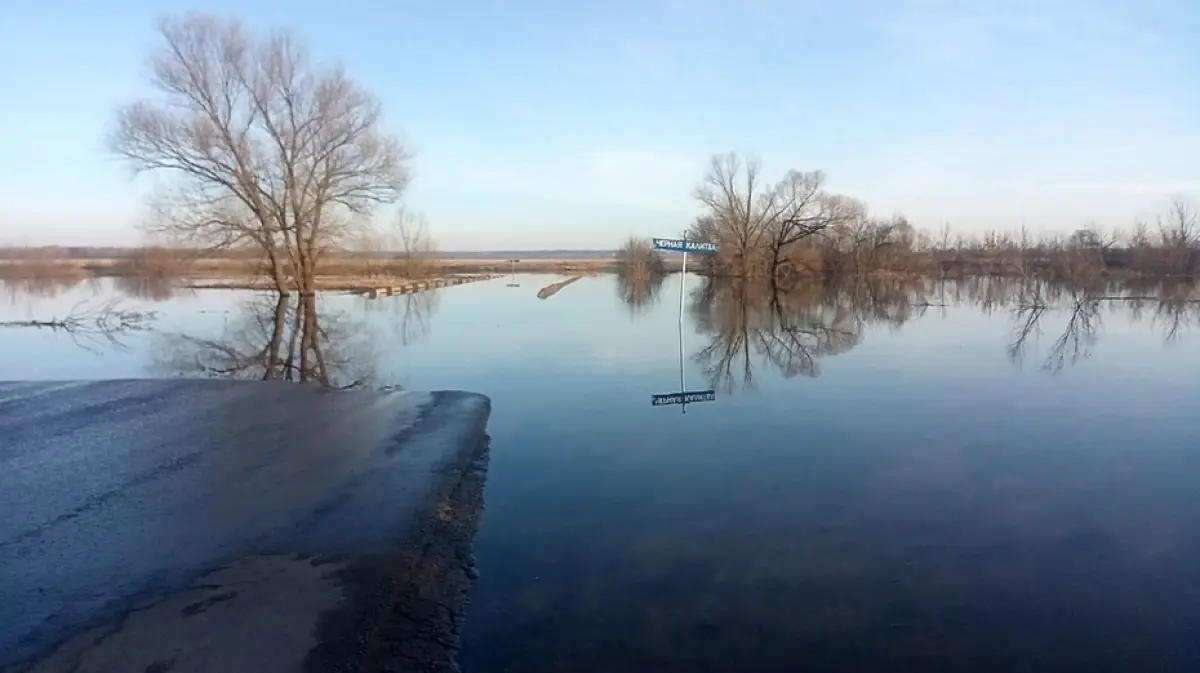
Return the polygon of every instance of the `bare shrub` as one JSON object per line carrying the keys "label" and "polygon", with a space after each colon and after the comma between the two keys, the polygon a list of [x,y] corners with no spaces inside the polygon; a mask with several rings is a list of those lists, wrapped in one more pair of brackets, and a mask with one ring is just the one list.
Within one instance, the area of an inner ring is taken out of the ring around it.
{"label": "bare shrub", "polygon": [[664,273],[665,267],[661,254],[655,249],[650,239],[638,237],[629,237],[616,252],[617,262],[619,273],[630,280],[641,281],[647,281]]}

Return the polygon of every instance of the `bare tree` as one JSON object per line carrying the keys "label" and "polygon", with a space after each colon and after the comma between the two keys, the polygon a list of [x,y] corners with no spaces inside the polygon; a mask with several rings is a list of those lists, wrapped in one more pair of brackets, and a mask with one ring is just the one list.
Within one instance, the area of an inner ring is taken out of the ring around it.
{"label": "bare tree", "polygon": [[402,262],[403,275],[407,278],[422,278],[429,274],[429,267],[437,252],[437,246],[429,231],[428,222],[423,215],[401,210],[396,217],[394,226],[396,243]]}
{"label": "bare tree", "polygon": [[865,211],[865,206],[852,198],[823,192],[824,174],[819,171],[803,173],[791,171],[777,187],[777,199],[781,214],[768,223],[770,261],[769,274],[773,280],[778,276],[788,248],[805,239],[823,232],[831,227],[850,221]]}
{"label": "bare tree", "polygon": [[1142,218],[1135,221],[1129,240],[1131,247],[1138,249],[1148,248],[1152,246],[1148,225]]}
{"label": "bare tree", "polygon": [[1169,247],[1187,247],[1196,242],[1198,231],[1198,216],[1188,200],[1177,198],[1172,201],[1167,216],[1159,220],[1160,235],[1164,246]]}
{"label": "bare tree", "polygon": [[721,156],[713,156],[709,169],[693,195],[704,207],[706,212],[697,223],[707,228],[708,237],[701,239],[717,243],[722,259],[739,275],[754,275],[751,267],[761,248],[767,224],[762,207],[769,191],[760,178],[761,163],[753,157],[744,163],[734,152]]}
{"label": "bare tree", "polygon": [[1158,223],[1160,244],[1164,250],[1168,273],[1188,273],[1191,267],[1192,250],[1200,240],[1200,223],[1196,212],[1187,200],[1180,198],[1174,198],[1166,217],[1160,217]]}
{"label": "bare tree", "polygon": [[939,232],[936,245],[938,252],[945,252],[950,251],[954,247],[952,233],[952,228],[950,222],[944,222]]}
{"label": "bare tree", "polygon": [[761,163],[754,157],[743,162],[735,153],[712,157],[709,169],[694,194],[706,210],[692,228],[691,237],[717,243],[721,260],[734,274],[742,276],[776,275],[784,260],[789,247],[852,216],[858,203],[846,198],[829,194],[824,190],[825,176],[821,171],[789,171],[777,183],[769,184],[761,178]]}
{"label": "bare tree", "polygon": [[339,245],[355,225],[360,225],[378,206],[396,201],[409,181],[409,155],[397,139],[384,132],[381,103],[338,68],[316,66],[296,38],[283,31],[264,38],[251,35],[239,22],[201,13],[161,20],[158,27],[162,42],[150,57],[152,97],[120,107],[108,142],[113,153],[126,161],[136,173],[153,172],[169,178],[152,200],[156,217],[147,227],[153,233],[209,248],[250,246],[262,252],[278,292],[286,295],[293,286],[306,296],[314,291],[314,278],[323,254]]}

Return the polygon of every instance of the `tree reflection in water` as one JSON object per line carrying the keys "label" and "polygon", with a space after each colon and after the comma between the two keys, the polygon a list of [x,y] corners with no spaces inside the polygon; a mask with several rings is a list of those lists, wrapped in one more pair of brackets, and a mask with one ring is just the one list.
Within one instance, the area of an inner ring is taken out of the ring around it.
{"label": "tree reflection in water", "polygon": [[661,298],[661,291],[666,275],[661,273],[639,274],[627,272],[622,269],[616,273],[616,285],[618,296],[628,309],[631,315],[638,315],[646,313],[655,307]]}
{"label": "tree reflection in water", "polygon": [[702,366],[711,388],[730,394],[738,389],[754,389],[755,366],[769,365],[785,377],[820,375],[819,359],[849,351],[861,342],[864,326],[881,321],[898,327],[919,312],[912,286],[901,284],[861,284],[850,287],[833,287],[817,284],[799,287],[787,293],[772,292],[769,287],[736,280],[709,279],[693,296],[691,310],[699,332],[708,337],[708,344],[693,356],[693,360]]}
{"label": "tree reflection in water", "polygon": [[440,290],[428,290],[365,302],[366,310],[372,313],[384,313],[395,337],[401,345],[406,346],[429,337],[431,328],[431,318],[438,310],[440,303]]}
{"label": "tree reflection in water", "polygon": [[1013,322],[1012,335],[1007,351],[1010,361],[1019,366],[1023,364],[1030,341],[1035,340],[1042,334],[1041,324],[1049,310],[1065,311],[1067,317],[1065,325],[1047,353],[1041,369],[1056,374],[1090,356],[1102,324],[1099,299],[1094,288],[1054,288],[1054,299],[1047,299],[1047,291],[1043,283],[1026,283],[1021,286],[1011,308]]}
{"label": "tree reflection in water", "polygon": [[175,279],[163,277],[127,276],[113,276],[110,281],[105,278],[94,276],[36,276],[32,277],[0,278],[0,286],[13,304],[20,298],[29,297],[51,299],[81,287],[95,296],[106,291],[106,280],[111,283],[111,288],[127,298],[159,302],[172,299],[184,292]]}
{"label": "tree reflection in water", "polygon": [[113,287],[122,294],[128,297],[137,299],[157,302],[166,301],[176,297],[185,291],[173,279],[159,276],[152,277],[142,276],[115,276],[113,280]]}
{"label": "tree reflection in water", "polygon": [[1006,346],[1008,360],[1020,367],[1031,348],[1047,331],[1054,337],[1045,350],[1040,369],[1055,375],[1089,358],[1102,335],[1106,312],[1135,324],[1148,319],[1167,342],[1176,341],[1200,322],[1200,284],[1194,281],[1104,282],[1087,285],[1071,285],[1035,278],[977,277],[959,281],[915,280],[884,282],[857,282],[845,285],[814,283],[783,293],[737,279],[709,279],[693,293],[690,309],[699,332],[709,341],[692,359],[703,368],[711,387],[726,393],[754,388],[756,367],[769,366],[786,377],[820,375],[820,359],[848,351],[860,343],[866,328],[876,323],[896,329],[933,307],[962,307],[975,307],[987,315],[1006,312],[1011,324]]}
{"label": "tree reflection in water", "polygon": [[10,303],[16,304],[18,300],[28,297],[48,299],[57,297],[71,290],[81,286],[89,288],[94,295],[100,288],[100,280],[94,277],[67,276],[63,277],[53,276],[28,277],[0,278],[0,286],[9,298]]}
{"label": "tree reflection in water", "polygon": [[1161,330],[1164,339],[1169,342],[1174,342],[1200,324],[1200,283],[1195,279],[1175,279],[1168,281],[1155,281],[1130,284],[1129,289],[1130,297],[1125,300],[1130,316],[1135,322],[1148,318],[1153,326]]}
{"label": "tree reflection in water", "polygon": [[1010,293],[999,302],[1009,301],[1013,325],[1008,350],[1009,360],[1019,366],[1024,362],[1031,342],[1036,342],[1045,331],[1043,323],[1047,315],[1065,318],[1061,327],[1054,330],[1056,335],[1040,368],[1055,375],[1089,357],[1103,330],[1105,308],[1134,325],[1148,319],[1152,326],[1160,330],[1164,341],[1175,342],[1200,321],[1200,294],[1196,281],[1100,283],[1080,286],[1063,285],[1034,279],[1009,284]]}
{"label": "tree reflection in water", "polygon": [[312,296],[298,297],[261,296],[248,300],[241,305],[239,313],[217,338],[205,338],[184,334],[164,334],[156,358],[156,365],[167,372],[180,376],[201,376],[215,378],[277,380],[344,388],[368,385],[373,381],[377,353],[369,330],[339,310],[318,311],[318,299]]}

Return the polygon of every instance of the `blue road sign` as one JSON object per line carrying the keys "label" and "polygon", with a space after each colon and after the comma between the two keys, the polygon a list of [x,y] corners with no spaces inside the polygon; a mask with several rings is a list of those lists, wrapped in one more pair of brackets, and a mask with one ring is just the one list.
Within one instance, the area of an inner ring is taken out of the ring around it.
{"label": "blue road sign", "polygon": [[687,241],[683,239],[675,239],[653,238],[653,244],[656,249],[681,252],[709,254],[717,253],[717,246],[712,243]]}
{"label": "blue road sign", "polygon": [[711,401],[716,401],[715,389],[700,391],[686,391],[677,393],[659,394],[652,395],[652,405],[656,406],[682,404]]}

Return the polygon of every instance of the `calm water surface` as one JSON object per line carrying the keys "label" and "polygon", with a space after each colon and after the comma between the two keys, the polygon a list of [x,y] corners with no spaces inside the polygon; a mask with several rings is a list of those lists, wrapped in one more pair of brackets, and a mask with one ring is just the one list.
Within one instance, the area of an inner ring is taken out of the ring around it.
{"label": "calm water surface", "polygon": [[[775,302],[740,287],[707,288],[694,277],[680,328],[677,277],[656,288],[632,287],[613,277],[586,278],[541,301],[535,293],[558,276],[522,276],[443,290],[427,295],[376,300],[325,295],[316,306],[325,376],[332,382],[480,391],[493,397],[492,448],[484,521],[475,545],[481,576],[473,591],[461,664],[468,671],[1200,671],[1200,479],[1200,307],[1175,289],[1168,300],[1116,301],[1118,294],[1157,295],[1162,289],[1104,288],[1089,292],[989,281],[821,294],[795,293]],[[0,379],[95,378],[158,376],[261,376],[277,307],[272,299],[239,292],[203,291],[181,294],[106,282],[57,289],[13,284],[0,288],[0,320],[54,317],[121,296],[121,308],[158,311],[150,329],[117,336],[0,328]],[[716,390],[716,402],[652,407],[651,394],[680,392],[682,342],[685,388]]]}

